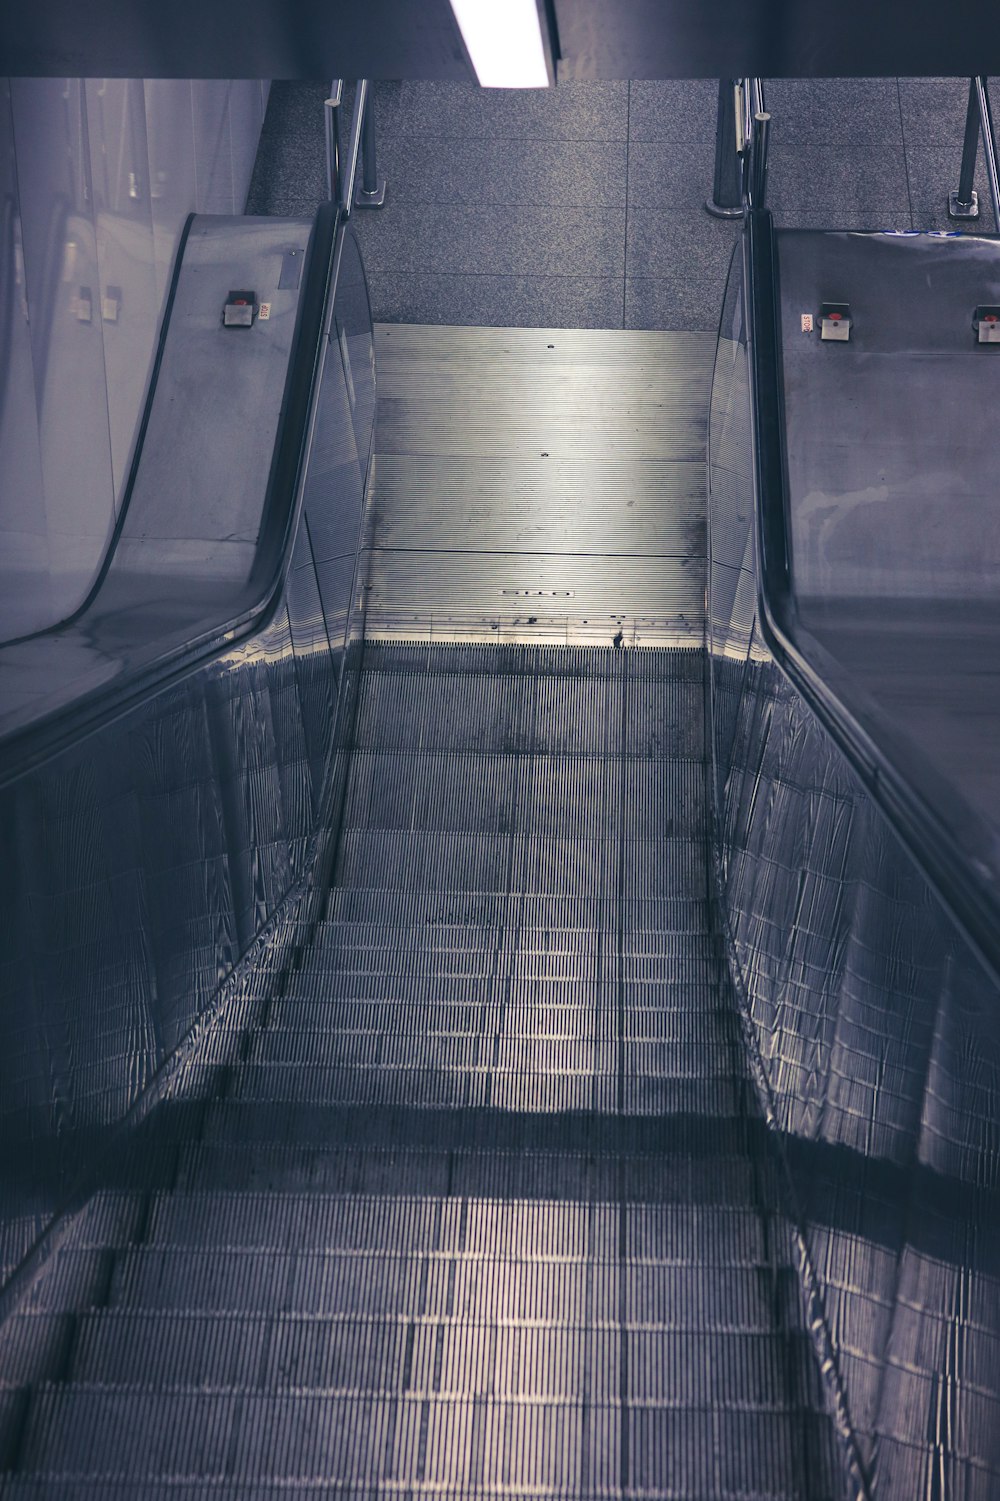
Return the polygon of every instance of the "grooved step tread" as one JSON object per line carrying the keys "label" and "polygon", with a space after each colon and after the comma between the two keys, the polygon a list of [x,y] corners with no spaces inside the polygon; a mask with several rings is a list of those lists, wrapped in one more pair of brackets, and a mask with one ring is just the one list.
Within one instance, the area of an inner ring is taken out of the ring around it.
{"label": "grooved step tread", "polygon": [[20,1315],[1,1331],[8,1375],[0,1391],[0,1465],[18,1463],[7,1496],[296,1497],[640,1497],[766,1501],[833,1501],[831,1435],[761,1117],[708,908],[701,660],[688,652],[366,645],[333,890],[271,995],[244,997],[190,1060],[184,1082],[197,1098],[164,1100],[120,1168],[119,1186],[90,1201]]}
{"label": "grooved step tread", "polygon": [[[314,1479],[336,1473],[376,1481],[386,1470],[423,1468],[423,1481],[474,1487],[496,1468],[510,1469],[513,1486],[577,1489],[585,1455],[602,1480],[601,1489],[614,1490],[620,1471],[621,1429],[626,1427],[632,1439],[635,1489],[646,1491],[669,1464],[690,1494],[746,1494],[746,1471],[769,1489],[780,1483],[794,1496],[804,1444],[818,1441],[825,1420],[791,1402],[754,1401],[744,1405],[593,1402],[584,1413],[576,1399],[514,1398],[457,1403],[448,1396],[322,1393],[268,1394],[187,1389],[150,1391],[81,1385],[68,1389],[42,1387],[32,1404],[22,1448],[23,1465],[56,1473],[135,1477],[185,1476]],[[729,1485],[715,1485],[719,1443],[730,1471]],[[483,1420],[495,1443],[479,1446],[471,1440]],[[387,1433],[390,1411],[397,1417]]]}

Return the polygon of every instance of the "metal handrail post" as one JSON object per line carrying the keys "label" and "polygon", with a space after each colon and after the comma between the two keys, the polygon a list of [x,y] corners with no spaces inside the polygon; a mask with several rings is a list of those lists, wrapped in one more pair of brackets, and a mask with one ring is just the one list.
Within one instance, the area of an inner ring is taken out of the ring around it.
{"label": "metal handrail post", "polygon": [[363,122],[369,93],[369,83],[367,79],[361,79],[357,81],[350,132],[341,180],[340,204],[345,218],[349,217],[353,206],[355,185],[360,154]]}
{"label": "metal handrail post", "polygon": [[1000,182],[992,117],[987,85],[988,81],[986,76],[980,76],[974,79],[980,118],[985,160],[994,216],[994,228],[996,233],[1000,234]]}
{"label": "metal handrail post", "polygon": [[767,161],[769,138],[770,115],[766,111],[760,110],[755,113],[754,122],[755,126],[752,153],[752,170],[753,176],[752,205],[759,210],[765,207],[767,180]]}
{"label": "metal handrail post", "polygon": [[377,171],[375,123],[374,116],[374,95],[368,99],[362,122],[362,180],[355,192],[355,206],[359,208],[375,208],[383,206],[385,201],[386,183],[384,178],[379,179]]}
{"label": "metal handrail post", "polygon": [[329,96],[324,103],[324,115],[328,197],[331,202],[338,202],[340,198],[340,178],[342,163],[342,147],[340,123],[340,110],[343,88],[343,79],[334,79],[331,83]]}
{"label": "metal handrail post", "polygon": [[706,210],[717,218],[734,218],[742,216],[742,176],[737,137],[736,104],[736,91],[732,79],[719,79],[713,196],[705,203]]}
{"label": "metal handrail post", "polygon": [[736,107],[740,112],[737,137],[737,144],[745,162],[745,156],[750,140],[752,129],[752,112],[750,103],[751,89],[751,80],[745,77],[738,80],[736,100]]}
{"label": "metal handrail post", "polygon": [[957,191],[949,192],[948,205],[949,218],[971,220],[979,217],[978,195],[973,186],[981,125],[981,112],[976,77],[969,80],[968,100],[959,187]]}

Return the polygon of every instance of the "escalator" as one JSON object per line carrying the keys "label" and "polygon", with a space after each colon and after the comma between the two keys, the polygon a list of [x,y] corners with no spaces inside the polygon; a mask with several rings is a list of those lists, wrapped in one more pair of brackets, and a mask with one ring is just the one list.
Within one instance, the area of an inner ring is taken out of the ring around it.
{"label": "escalator", "polygon": [[708,919],[699,653],[372,644],[363,653],[347,793],[330,890],[309,892],[289,957],[238,1034],[209,1035],[190,1068],[200,1076],[197,1106],[162,1105],[130,1152],[124,1180],[89,1203],[5,1333],[6,1365],[31,1391],[7,1444],[8,1495],[177,1495],[273,1495],[478,1494],[834,1497],[839,1463],[815,1354],[800,1317],[790,1235],[731,996]]}
{"label": "escalator", "polygon": [[[609,507],[591,558],[569,548],[525,588],[494,546],[461,553],[462,600],[440,591],[446,563],[411,539],[396,574],[379,557],[396,528],[371,510],[372,332],[357,259],[354,303],[331,328],[332,375],[282,604],[264,630],[13,782],[0,803],[0,826],[20,862],[1,893],[15,939],[0,976],[3,1087],[0,1492],[4,1501],[46,1497],[674,1497],[692,1501],[829,1501],[842,1497],[987,1499],[998,1481],[997,1028],[996,986],[971,934],[912,855],[824,707],[780,670],[758,585],[769,537],[754,534],[766,406],[737,264],[726,296],[711,395],[707,618],[641,616],[626,523]],[[660,603],[700,593],[703,558],[650,546]],[[641,380],[674,391],[691,463],[706,434],[691,427],[686,379],[644,368]],[[476,385],[468,356],[448,376],[411,354],[416,384]],[[534,387],[510,389],[511,429],[523,434]],[[583,469],[573,469],[563,521],[584,516]],[[436,505],[440,474],[426,463],[426,508]],[[407,577],[413,594],[388,600],[386,579]],[[627,393],[620,406],[634,443],[637,405]],[[614,619],[584,601],[618,599]]]}

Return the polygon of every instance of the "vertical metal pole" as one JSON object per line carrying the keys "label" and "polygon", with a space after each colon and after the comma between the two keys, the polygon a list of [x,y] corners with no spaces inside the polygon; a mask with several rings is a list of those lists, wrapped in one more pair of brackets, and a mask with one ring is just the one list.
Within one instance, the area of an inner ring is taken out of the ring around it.
{"label": "vertical metal pole", "polygon": [[733,81],[729,79],[719,79],[713,196],[705,204],[706,211],[719,218],[735,218],[742,216],[742,177],[740,161],[737,153],[736,102]]}
{"label": "vertical metal pole", "polygon": [[767,177],[767,159],[769,136],[770,115],[762,111],[755,114],[755,127],[752,157],[753,184],[752,189],[752,206],[757,209],[765,208]]}
{"label": "vertical metal pole", "polygon": [[970,80],[959,188],[948,195],[948,215],[954,219],[975,219],[979,217],[978,193],[973,188],[981,123],[980,103],[976,77]]}
{"label": "vertical metal pole", "polygon": [[342,163],[340,178],[341,197],[340,201],[345,219],[349,217],[353,207],[358,166],[361,156],[362,127],[367,105],[369,90],[368,79],[358,79],[356,86],[351,123],[346,154]]}
{"label": "vertical metal pole", "polygon": [[328,195],[330,201],[336,203],[340,201],[341,193],[342,151],[340,124],[340,110],[343,88],[343,80],[336,79],[331,82],[330,93],[324,104],[324,114]]}
{"label": "vertical metal pole", "polygon": [[361,208],[375,208],[383,206],[385,200],[386,184],[384,177],[380,180],[377,173],[375,125],[374,114],[374,95],[370,90],[366,102],[362,125],[362,181],[355,192],[355,206]]}
{"label": "vertical metal pole", "polygon": [[992,116],[988,93],[986,76],[980,76],[975,80],[985,160],[994,216],[994,231],[1000,235],[1000,179],[998,179],[998,168]]}

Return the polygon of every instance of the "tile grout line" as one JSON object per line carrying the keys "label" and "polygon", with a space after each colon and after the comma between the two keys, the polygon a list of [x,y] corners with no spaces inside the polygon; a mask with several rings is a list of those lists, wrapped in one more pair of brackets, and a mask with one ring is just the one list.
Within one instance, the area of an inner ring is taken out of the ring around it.
{"label": "tile grout line", "polygon": [[895,82],[900,128],[901,143],[909,213],[910,226],[911,230],[915,228],[915,219],[911,186],[910,181],[907,145],[903,115],[900,80],[897,76]]}
{"label": "tile grout line", "polygon": [[631,115],[631,79],[626,83],[626,136],[624,225],[622,296],[622,330],[626,329],[628,262],[629,202],[629,184]]}

